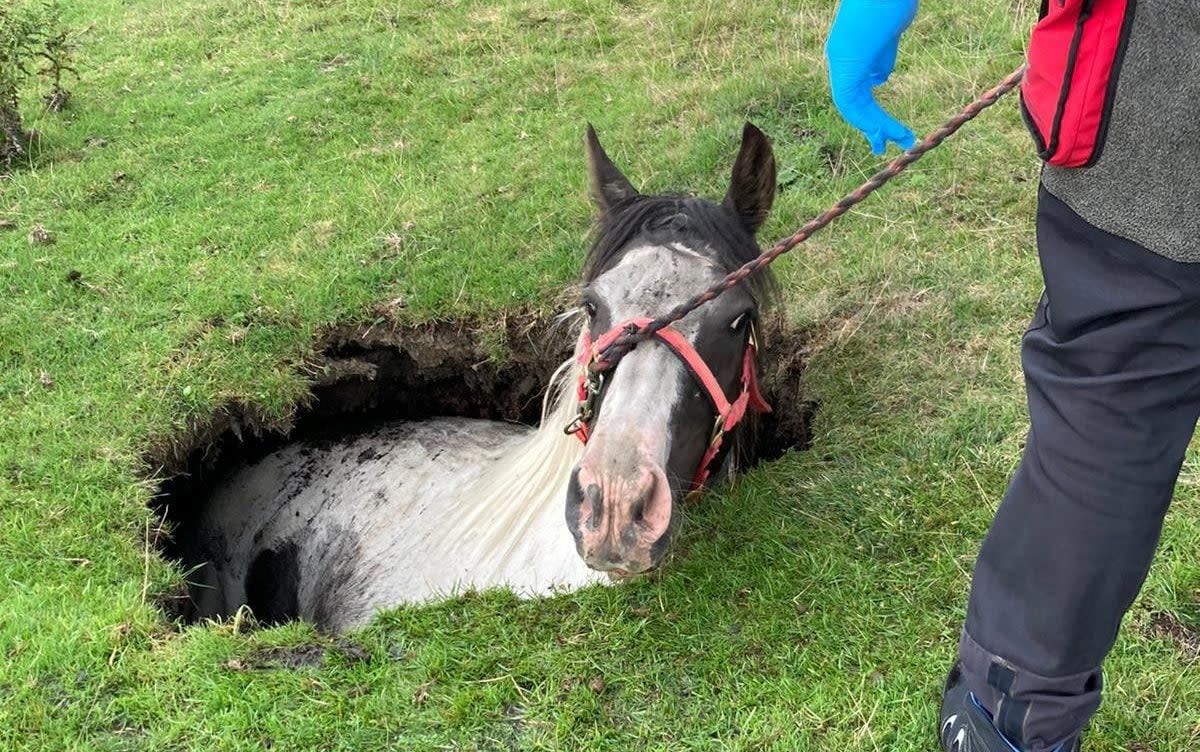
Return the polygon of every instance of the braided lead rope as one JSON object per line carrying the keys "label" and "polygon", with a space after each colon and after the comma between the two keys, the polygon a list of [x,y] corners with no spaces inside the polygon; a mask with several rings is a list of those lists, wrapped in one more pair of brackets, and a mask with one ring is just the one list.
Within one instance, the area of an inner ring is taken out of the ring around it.
{"label": "braided lead rope", "polygon": [[806,224],[794,234],[780,241],[769,250],[747,263],[707,289],[631,333],[618,338],[600,353],[596,361],[602,371],[613,368],[621,358],[639,342],[652,336],[658,331],[681,319],[699,307],[712,300],[801,243],[861,202],[928,152],[937,147],[967,123],[1019,85],[1027,70],[1024,63],[995,87],[987,91],[956,115],[874,175],[859,187],[838,201],[828,210]]}

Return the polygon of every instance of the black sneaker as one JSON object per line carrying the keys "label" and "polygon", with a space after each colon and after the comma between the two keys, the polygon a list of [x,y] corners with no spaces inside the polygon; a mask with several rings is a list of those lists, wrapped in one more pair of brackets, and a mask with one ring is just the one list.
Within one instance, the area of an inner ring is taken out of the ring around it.
{"label": "black sneaker", "polygon": [[[939,739],[942,752],[1024,752],[1013,744],[996,729],[989,714],[968,690],[962,679],[960,664],[955,663],[947,676],[939,719]],[[1081,752],[1081,737],[1077,735],[1057,746],[1052,752]]]}

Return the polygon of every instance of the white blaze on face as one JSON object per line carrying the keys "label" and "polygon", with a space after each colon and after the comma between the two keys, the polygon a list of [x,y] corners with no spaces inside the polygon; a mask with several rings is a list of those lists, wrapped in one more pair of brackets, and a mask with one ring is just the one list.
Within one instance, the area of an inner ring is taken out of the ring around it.
{"label": "white blaze on face", "polygon": [[[646,342],[626,354],[609,376],[611,380],[597,417],[592,441],[598,448],[610,436],[631,448],[636,444],[641,458],[665,467],[670,453],[669,419],[682,398],[692,387],[691,376],[677,357],[662,343]],[[670,246],[642,246],[629,250],[617,265],[599,276],[590,287],[608,310],[610,327],[635,318],[661,315],[724,276],[719,267],[697,252],[678,244]],[[700,315],[687,316],[672,326],[695,346]],[[629,452],[617,452],[630,459]]]}

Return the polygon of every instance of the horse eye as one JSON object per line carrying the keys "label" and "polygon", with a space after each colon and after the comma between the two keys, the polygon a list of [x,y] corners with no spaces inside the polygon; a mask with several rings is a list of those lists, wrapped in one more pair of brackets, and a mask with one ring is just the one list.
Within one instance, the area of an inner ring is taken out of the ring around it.
{"label": "horse eye", "polygon": [[581,304],[581,307],[585,314],[590,318],[594,318],[597,312],[596,305],[590,302],[586,301]]}
{"label": "horse eye", "polygon": [[737,331],[749,320],[749,313],[743,313],[736,318],[730,325],[730,331]]}

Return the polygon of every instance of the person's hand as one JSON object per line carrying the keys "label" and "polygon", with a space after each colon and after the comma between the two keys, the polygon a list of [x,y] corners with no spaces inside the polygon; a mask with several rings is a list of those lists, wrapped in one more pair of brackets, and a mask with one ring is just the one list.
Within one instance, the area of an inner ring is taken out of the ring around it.
{"label": "person's hand", "polygon": [[842,117],[864,135],[875,154],[883,154],[889,141],[897,143],[901,148],[908,149],[916,142],[910,129],[887,113],[875,100],[872,89],[886,82],[894,69],[900,37],[912,22],[917,10],[918,0],[842,0],[837,12],[826,43],[826,55],[834,105]]}

